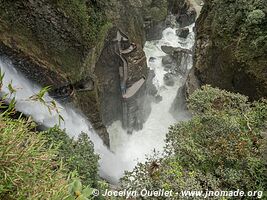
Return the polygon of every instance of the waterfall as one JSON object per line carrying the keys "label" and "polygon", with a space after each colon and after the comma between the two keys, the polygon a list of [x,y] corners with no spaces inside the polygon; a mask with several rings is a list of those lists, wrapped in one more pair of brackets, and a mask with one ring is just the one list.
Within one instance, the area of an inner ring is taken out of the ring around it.
{"label": "waterfall", "polygon": [[[165,73],[161,61],[166,54],[160,50],[162,45],[192,49],[194,42],[193,24],[190,27],[190,34],[187,39],[182,39],[175,35],[176,28],[168,28],[163,31],[163,37],[161,40],[146,42],[144,49],[148,61],[151,56],[155,58],[153,62],[148,62],[148,65],[155,73],[154,83],[158,90],[158,94],[162,96],[162,101],[158,103],[153,103],[151,113],[142,130],[135,132],[130,136],[123,130],[120,122],[114,122],[108,129],[111,141],[111,151],[105,146],[100,138],[94,131],[91,125],[81,113],[73,108],[63,106],[59,103],[56,103],[60,109],[60,115],[64,118],[64,122],[60,122],[60,128],[65,130],[70,137],[76,137],[82,132],[87,133],[94,144],[95,152],[99,154],[101,158],[99,162],[100,168],[100,175],[113,183],[117,183],[119,179],[123,174],[125,170],[132,170],[138,161],[141,162],[145,160],[147,154],[151,154],[155,151],[162,151],[164,146],[164,141],[169,125],[173,124],[179,120],[183,120],[187,118],[186,112],[181,110],[175,117],[170,113],[170,109],[179,88],[183,85],[185,77],[179,76],[175,77],[175,84],[172,86],[165,86],[163,79]],[[10,98],[15,97],[17,102],[16,109],[21,112],[32,117],[37,123],[42,124],[47,127],[54,127],[58,122],[58,113],[54,112],[50,113],[47,108],[39,102],[29,100],[30,96],[37,94],[41,88],[28,80],[14,68],[11,61],[2,57],[0,60],[1,71],[5,73],[2,90],[2,95],[9,92],[7,87],[10,82],[17,91]],[[192,65],[192,55],[182,61],[185,68],[189,69]],[[46,94],[45,99],[49,101],[53,99]]]}
{"label": "waterfall", "polygon": [[[8,85],[10,82],[15,89],[16,93],[10,96],[9,100],[15,97],[16,101],[16,109],[21,112],[32,117],[34,121],[47,127],[53,127],[58,124],[58,113],[55,111],[49,112],[48,108],[43,104],[39,102],[30,100],[29,97],[38,93],[41,88],[28,80],[20,73],[14,68],[11,61],[5,58],[0,57],[0,68],[2,73],[4,73],[3,85],[1,95],[5,94],[9,94]],[[94,145],[95,152],[101,156],[99,163],[100,167],[100,176],[104,177],[109,180],[118,180],[117,176],[120,177],[123,172],[119,171],[127,164],[123,160],[119,160],[117,156],[113,153],[105,146],[100,138],[94,131],[90,123],[86,119],[73,108],[66,107],[57,102],[57,106],[60,110],[60,115],[64,118],[64,122],[61,122],[59,125],[62,130],[66,129],[65,130],[68,135],[75,138],[82,132],[87,133],[92,141]],[[45,101],[49,101],[54,100],[48,95],[45,96]]]}
{"label": "waterfall", "polygon": [[[167,55],[160,49],[163,45],[175,47],[180,47],[185,49],[192,50],[194,45],[194,40],[195,36],[193,30],[194,24],[189,26],[190,33],[186,39],[180,38],[176,35],[177,28],[166,28],[163,32],[163,37],[159,40],[146,42],[144,49],[147,59],[148,66],[156,73],[153,81],[158,90],[158,94],[162,97],[162,101],[158,103],[153,103],[151,113],[144,125],[142,130],[138,131],[135,131],[130,135],[123,129],[120,121],[115,122],[107,128],[110,135],[110,140],[111,150],[117,155],[121,155],[119,159],[127,160],[128,166],[127,170],[131,170],[135,166],[137,162],[141,162],[145,161],[146,157],[154,152],[162,152],[165,144],[164,140],[169,126],[179,121],[189,119],[188,113],[184,110],[180,110],[175,116],[169,112],[179,89],[185,83],[186,75],[178,75],[175,79],[175,84],[172,86],[166,86],[163,80],[166,73],[162,64],[162,57]],[[179,67],[186,68],[188,72],[192,65],[192,55],[182,58],[181,66]],[[150,58],[154,58],[152,62],[149,62]]]}

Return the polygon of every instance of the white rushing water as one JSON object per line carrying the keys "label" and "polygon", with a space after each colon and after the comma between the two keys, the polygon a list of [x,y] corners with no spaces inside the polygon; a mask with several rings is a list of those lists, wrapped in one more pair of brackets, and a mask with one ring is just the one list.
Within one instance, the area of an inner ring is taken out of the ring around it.
{"label": "white rushing water", "polygon": [[[185,81],[185,77],[179,76],[176,78],[174,86],[166,86],[163,80],[164,74],[167,73],[162,65],[162,57],[167,55],[160,49],[163,45],[175,47],[180,47],[192,50],[194,43],[193,25],[189,26],[190,33],[187,39],[179,38],[176,34],[176,28],[168,28],[163,31],[163,36],[161,40],[146,42],[144,49],[148,61],[150,57],[154,57],[153,62],[147,62],[149,67],[155,72],[155,77],[153,81],[158,90],[158,94],[162,97],[162,101],[158,103],[152,103],[152,110],[148,119],[145,123],[142,130],[133,132],[132,135],[127,134],[122,128],[121,122],[118,121],[112,124],[108,129],[110,137],[111,150],[123,160],[126,161],[127,165],[125,169],[129,170],[133,169],[137,162],[141,162],[145,161],[146,157],[154,152],[162,152],[163,148],[165,144],[164,140],[169,126],[180,120],[189,119],[186,111],[181,110],[175,117],[169,112],[178,90]],[[182,62],[188,70],[192,67],[192,56],[189,56],[187,60],[182,60]]]}
{"label": "white rushing water", "polygon": [[[28,98],[36,94],[40,91],[41,88],[29,81],[13,67],[11,61],[4,58],[0,58],[0,64],[1,72],[5,74],[3,82],[2,93],[9,94],[8,85],[11,82],[14,89],[15,87],[16,93],[9,98],[15,97],[16,101],[16,109],[21,112],[32,117],[34,121],[47,127],[53,127],[58,124],[59,118],[58,114],[55,110],[50,113],[47,107],[41,103],[37,101],[33,101]],[[60,110],[60,115],[64,118],[64,122],[61,122],[59,126],[61,129],[65,129],[68,135],[72,137],[76,137],[82,132],[87,133],[94,144],[94,146],[96,153],[100,154],[101,158],[99,162],[100,166],[100,175],[109,179],[113,180],[121,174],[109,166],[112,166],[116,169],[120,169],[125,164],[116,157],[116,155],[109,151],[109,150],[103,143],[99,136],[94,132],[86,118],[79,114],[75,110],[71,108],[65,107],[57,103],[57,106]],[[46,94],[45,99],[48,102],[53,99]]]}
{"label": "white rushing water", "polygon": [[[183,78],[178,76],[173,87],[164,85],[163,78],[165,72],[161,63],[162,56],[167,55],[159,49],[163,45],[191,49],[194,43],[194,35],[192,31],[192,26],[190,26],[190,34],[187,40],[178,38],[175,33],[176,29],[168,28],[164,30],[162,40],[147,42],[145,46],[144,50],[148,59],[153,56],[156,59],[152,62],[148,62],[148,66],[155,71],[154,82],[160,94],[163,98],[161,102],[157,103],[153,103],[151,113],[142,130],[129,135],[121,127],[121,122],[114,122],[108,129],[111,141],[111,149],[113,153],[106,148],[99,136],[95,134],[89,122],[80,114],[72,108],[62,106],[58,103],[59,110],[65,121],[60,123],[60,128],[65,129],[68,134],[73,137],[77,137],[82,132],[87,133],[93,142],[96,153],[100,154],[100,175],[115,184],[123,174],[125,170],[132,170],[138,160],[140,162],[145,161],[146,155],[152,154],[154,150],[161,152],[163,149],[165,136],[168,130],[168,126],[180,120],[186,119],[182,111],[174,118],[169,111],[172,104],[177,93],[178,88],[182,85]],[[58,122],[58,113],[54,112],[50,113],[44,105],[35,101],[29,100],[30,96],[37,94],[40,89],[38,86],[29,81],[13,67],[11,62],[8,59],[0,58],[0,63],[1,71],[5,73],[2,90],[3,93],[9,93],[7,85],[12,82],[12,86],[16,89],[16,93],[13,95],[16,99],[17,103],[16,108],[21,112],[32,117],[35,121],[48,127],[54,127]],[[192,64],[192,58],[187,62],[186,67],[190,68]],[[47,95],[45,98],[48,102],[53,99]]]}

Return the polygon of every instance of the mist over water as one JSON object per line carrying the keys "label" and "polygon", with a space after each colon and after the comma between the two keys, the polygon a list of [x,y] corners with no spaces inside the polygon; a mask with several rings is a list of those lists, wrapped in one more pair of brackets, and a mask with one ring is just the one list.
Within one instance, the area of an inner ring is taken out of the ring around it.
{"label": "mist over water", "polygon": [[[118,121],[113,123],[108,129],[110,137],[111,150],[128,164],[126,169],[130,170],[133,169],[137,162],[141,162],[145,161],[147,155],[151,155],[154,151],[158,152],[162,152],[165,144],[164,140],[169,126],[179,121],[188,119],[189,117],[188,113],[184,110],[180,110],[175,116],[169,112],[170,110],[179,88],[184,84],[186,77],[179,75],[175,78],[175,84],[172,86],[166,86],[163,79],[165,74],[167,73],[162,65],[162,57],[167,55],[161,50],[161,46],[165,45],[175,47],[180,47],[188,49],[193,49],[194,41],[193,25],[189,26],[190,33],[187,39],[179,38],[176,34],[176,28],[168,28],[163,31],[163,36],[161,40],[146,42],[144,49],[147,59],[148,67],[155,71],[155,76],[153,80],[154,85],[158,88],[158,95],[162,96],[162,101],[158,103],[152,103],[152,108],[151,113],[144,125],[142,130],[133,132],[132,135],[127,134],[122,128],[121,122]],[[189,70],[192,66],[192,56],[182,59],[182,65]],[[153,57],[153,61],[149,62],[149,58]]]}
{"label": "mist over water", "polygon": [[[160,48],[162,45],[166,45],[176,47],[181,47],[189,49],[193,47],[194,41],[193,24],[190,28],[190,34],[187,39],[182,39],[176,36],[175,29],[168,28],[163,31],[163,36],[162,40],[147,42],[144,48],[148,61],[151,56],[155,58],[152,62],[148,62],[148,66],[155,71],[155,77],[153,81],[158,90],[158,94],[163,97],[161,102],[152,104],[152,111],[142,130],[129,135],[123,130],[120,122],[113,123],[107,130],[110,134],[111,146],[111,151],[104,145],[102,141],[92,128],[90,122],[77,111],[72,108],[57,104],[60,109],[60,113],[63,117],[65,121],[60,124],[60,129],[65,129],[68,135],[72,137],[76,137],[82,132],[87,133],[93,142],[96,153],[100,154],[101,158],[99,162],[100,168],[100,175],[113,183],[117,183],[119,179],[123,174],[125,170],[132,170],[138,161],[141,162],[145,160],[146,156],[156,151],[162,152],[164,145],[164,141],[169,125],[173,124],[179,120],[184,120],[188,118],[186,111],[177,112],[177,116],[173,116],[169,111],[179,88],[183,83],[186,77],[176,76],[174,86],[166,86],[163,80],[164,74],[167,73],[162,66],[162,57],[166,55]],[[16,71],[12,64],[8,59],[0,57],[0,63],[1,71],[5,73],[3,82],[2,93],[9,93],[7,86],[12,82],[12,86],[16,89],[16,93],[9,98],[15,97],[17,102],[16,109],[21,112],[32,117],[34,121],[47,127],[52,127],[58,124],[58,113],[55,112],[49,113],[48,108],[39,102],[29,100],[29,97],[40,92],[40,87],[27,80],[23,75]],[[182,62],[188,70],[192,65],[192,57],[191,56]],[[53,99],[46,94],[45,99],[50,102]]]}
{"label": "mist over water", "polygon": [[[50,113],[46,106],[39,102],[30,100],[29,97],[38,93],[41,88],[29,81],[13,67],[11,62],[7,59],[0,57],[0,65],[1,71],[5,73],[3,82],[2,93],[9,94],[8,84],[12,82],[12,86],[16,89],[16,93],[8,98],[11,99],[15,96],[16,102],[16,109],[21,112],[32,117],[34,121],[47,127],[53,127],[58,124],[59,118],[58,114],[55,110]],[[64,122],[60,122],[59,126],[62,130],[66,129],[65,130],[70,137],[76,137],[82,132],[87,133],[94,144],[95,152],[99,154],[101,158],[99,162],[100,168],[100,175],[104,177],[110,178],[112,180],[116,180],[112,177],[109,177],[109,173],[115,176],[113,177],[118,177],[117,171],[112,171],[114,170],[109,167],[113,165],[115,169],[120,169],[125,164],[121,162],[116,156],[105,146],[100,138],[94,131],[91,127],[91,124],[80,114],[74,109],[69,107],[65,107],[57,102],[57,106],[60,110],[60,115],[64,117]],[[45,99],[47,102],[53,99],[46,94]]]}

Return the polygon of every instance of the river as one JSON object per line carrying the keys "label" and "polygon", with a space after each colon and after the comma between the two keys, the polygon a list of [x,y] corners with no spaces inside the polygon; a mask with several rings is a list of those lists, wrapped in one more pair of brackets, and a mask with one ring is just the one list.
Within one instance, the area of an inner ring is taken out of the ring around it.
{"label": "river", "polygon": [[[176,96],[178,90],[184,83],[186,77],[179,75],[175,77],[175,82],[173,86],[166,86],[163,80],[164,74],[167,73],[162,66],[162,57],[166,55],[161,49],[162,45],[192,49],[194,44],[193,24],[190,27],[190,33],[187,39],[183,39],[178,37],[175,32],[177,28],[168,28],[163,31],[163,36],[161,40],[146,42],[144,49],[147,57],[148,66],[156,73],[153,81],[158,90],[158,94],[163,97],[161,102],[152,104],[152,111],[142,130],[129,135],[123,130],[120,122],[114,122],[108,129],[110,136],[111,151],[104,145],[102,141],[92,128],[90,122],[78,111],[73,108],[64,106],[59,103],[56,103],[60,109],[60,113],[64,119],[64,122],[60,123],[60,128],[65,129],[67,133],[70,137],[76,137],[82,132],[87,133],[90,137],[94,144],[95,152],[100,155],[100,159],[99,163],[100,167],[99,171],[101,176],[114,184],[118,183],[119,178],[122,177],[125,170],[132,170],[137,162],[141,162],[145,161],[146,157],[154,152],[162,152],[165,143],[164,141],[169,125],[176,123],[177,121],[189,119],[186,110],[179,110],[175,115],[171,114],[170,109]],[[15,96],[17,102],[16,109],[21,112],[32,117],[34,121],[47,127],[54,127],[58,122],[58,113],[53,110],[51,114],[47,108],[39,102],[29,100],[29,97],[37,93],[41,88],[28,80],[14,68],[11,61],[7,58],[1,57],[0,62],[1,71],[5,73],[3,82],[2,93],[9,93],[7,85],[11,82],[17,93],[10,96],[9,100]],[[189,56],[182,61],[182,66],[188,70],[192,67],[192,56]],[[53,99],[46,94],[45,101],[50,101]],[[153,62],[148,60],[153,56]]]}

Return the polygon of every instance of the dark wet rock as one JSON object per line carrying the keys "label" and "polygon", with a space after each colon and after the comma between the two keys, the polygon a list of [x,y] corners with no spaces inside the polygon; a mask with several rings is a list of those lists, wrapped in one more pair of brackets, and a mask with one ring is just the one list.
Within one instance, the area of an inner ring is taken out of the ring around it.
{"label": "dark wet rock", "polygon": [[190,6],[189,2],[186,0],[168,0],[169,4],[169,9],[173,15],[177,15],[181,14],[186,13]]}
{"label": "dark wet rock", "polygon": [[185,91],[186,97],[189,97],[195,90],[200,88],[200,83],[198,79],[195,74],[194,68],[192,68],[189,73],[185,84]]}
{"label": "dark wet rock", "polygon": [[174,61],[172,56],[171,55],[167,55],[163,57],[162,60],[162,64],[165,65],[169,65],[173,63]]}
{"label": "dark wet rock", "polygon": [[74,89],[78,91],[92,91],[94,88],[94,82],[92,78],[91,77],[87,77],[79,81],[74,84],[73,85]]}
{"label": "dark wet rock", "polygon": [[150,57],[149,60],[149,62],[153,62],[157,59],[154,57]]}
{"label": "dark wet rock", "polygon": [[168,73],[164,75],[164,83],[168,86],[173,86],[175,82],[174,79],[173,75],[169,73]]}
{"label": "dark wet rock", "polygon": [[177,21],[180,25],[180,27],[185,27],[190,25],[194,23],[196,19],[197,15],[196,10],[192,7],[191,7],[186,11],[187,12],[179,15],[178,15],[176,19]]}
{"label": "dark wet rock", "polygon": [[176,16],[176,19],[177,21],[180,25],[180,27],[184,27],[194,23],[197,15],[197,13],[195,9],[191,3],[187,0],[168,0],[169,2],[169,9],[172,13],[172,14]]}
{"label": "dark wet rock", "polygon": [[165,53],[169,55],[172,55],[178,52],[190,54],[192,54],[192,51],[190,50],[178,47],[175,47],[163,45],[162,47],[161,45],[161,50]]}
{"label": "dark wet rock", "polygon": [[160,22],[158,22],[150,21],[145,23],[146,31],[146,40],[149,41],[156,40],[160,40],[162,37],[162,33],[165,28],[166,28],[166,24],[164,20]]}
{"label": "dark wet rock", "polygon": [[181,28],[177,30],[176,29],[176,33],[179,37],[183,38],[187,38],[187,37],[189,34],[189,28]]}
{"label": "dark wet rock", "polygon": [[172,55],[173,51],[174,51],[174,47],[170,46],[163,45],[162,47],[161,45],[161,50],[165,53],[171,55]]}
{"label": "dark wet rock", "polygon": [[151,87],[147,90],[149,91],[147,91],[149,95],[154,96],[156,96],[158,92],[158,91],[155,85],[151,85]]}
{"label": "dark wet rock", "polygon": [[186,106],[186,88],[184,84],[183,86],[178,89],[176,96],[171,106],[170,111],[172,114],[176,114],[180,111],[182,110],[186,110],[187,109]]}
{"label": "dark wet rock", "polygon": [[175,64],[166,64],[168,65],[163,65],[163,66],[166,72],[167,71],[168,71],[172,69],[174,65]]}
{"label": "dark wet rock", "polygon": [[157,95],[155,98],[155,102],[157,103],[161,102],[163,98],[161,97],[163,96]]}
{"label": "dark wet rock", "polygon": [[[138,3],[139,5],[139,10],[140,8],[143,15],[143,20],[144,18],[143,24],[146,34],[146,41],[157,40],[161,39],[162,37],[162,32],[166,27],[165,19],[166,19],[168,12],[168,5],[167,1],[163,0],[145,0],[139,1],[133,0],[129,0],[130,3],[136,7]],[[121,2],[126,2],[124,1],[123,1]]]}
{"label": "dark wet rock", "polygon": [[184,61],[188,60],[186,58],[192,54],[192,51],[187,49],[184,49],[179,47],[163,46],[160,48],[164,51],[163,52],[170,54],[165,57],[164,56],[164,61],[162,60],[165,64],[166,63],[170,62],[171,59],[171,57],[173,62],[170,64],[163,65],[166,70],[171,70],[172,73],[177,74],[179,73],[184,75],[187,72],[186,63],[181,63],[183,62],[183,58],[185,58]]}

